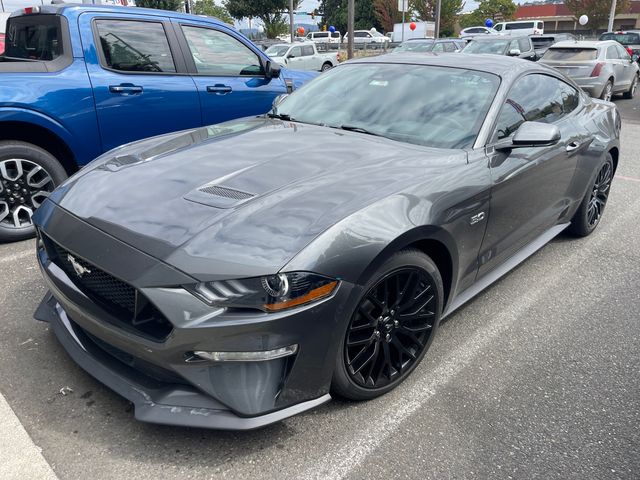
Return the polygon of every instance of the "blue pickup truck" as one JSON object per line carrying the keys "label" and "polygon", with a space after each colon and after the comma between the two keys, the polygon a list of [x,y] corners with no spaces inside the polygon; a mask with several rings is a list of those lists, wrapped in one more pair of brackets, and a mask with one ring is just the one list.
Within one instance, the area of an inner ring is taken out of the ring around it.
{"label": "blue pickup truck", "polygon": [[0,58],[0,242],[29,238],[33,231],[31,215],[53,188],[84,164],[110,149],[138,139],[267,112],[275,97],[296,88],[316,74],[309,72],[293,72],[280,67],[247,39],[224,23],[214,19],[171,12],[138,8],[61,4],[28,8],[13,13],[7,22],[6,51]]}

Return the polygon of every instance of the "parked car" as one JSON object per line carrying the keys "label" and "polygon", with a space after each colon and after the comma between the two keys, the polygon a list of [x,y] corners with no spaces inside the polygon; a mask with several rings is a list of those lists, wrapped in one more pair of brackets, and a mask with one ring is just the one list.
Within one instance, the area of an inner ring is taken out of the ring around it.
{"label": "parked car", "polygon": [[307,34],[306,39],[313,42],[318,43],[341,44],[341,35],[339,31],[332,32],[324,31],[319,31],[317,32],[311,32]]}
{"label": "parked car", "polygon": [[509,35],[513,34],[522,35],[539,35],[544,34],[544,22],[540,20],[519,20],[521,21],[498,22],[492,27],[499,33]]}
{"label": "parked car", "polygon": [[284,67],[288,67],[297,70],[302,70],[325,71],[339,64],[337,52],[319,53],[314,42],[307,42],[299,44],[280,44],[269,47],[265,52],[273,61],[278,63]]}
{"label": "parked car", "polygon": [[467,43],[459,39],[445,38],[440,38],[438,39],[411,39],[401,43],[401,44],[392,51],[392,53],[398,53],[415,52],[419,53],[426,52],[432,52],[436,53],[447,52],[456,52],[461,51]]}
{"label": "parked car", "polygon": [[511,56],[533,61],[537,59],[531,40],[528,36],[488,36],[486,37],[475,37],[463,48],[462,53],[469,54],[490,54]]}
{"label": "parked car", "polygon": [[626,50],[616,41],[611,40],[607,41],[574,41],[560,42],[549,48],[540,62],[555,68],[574,80],[580,87],[594,97],[610,101],[613,95],[621,93],[627,98],[633,98],[638,84],[639,68],[637,63],[633,61]]}
{"label": "parked car", "polygon": [[599,37],[599,41],[610,40],[614,40],[621,44],[631,56],[634,61],[640,62],[640,30],[630,30],[628,31],[606,32]]}
{"label": "parked car", "polygon": [[[354,44],[359,45],[368,45],[374,47],[384,47],[390,43],[390,39],[386,36],[372,29],[373,30],[354,30]],[[343,41],[344,43],[348,43],[349,33],[348,31],[344,36]]]}
{"label": "parked car", "polygon": [[481,35],[498,35],[498,32],[492,28],[481,26],[476,26],[470,27],[464,29],[460,31],[459,37],[462,38],[471,37]]}
{"label": "parked car", "polygon": [[0,241],[23,239],[33,234],[31,215],[46,196],[70,174],[102,153],[127,142],[176,130],[212,124],[238,117],[263,113],[269,110],[273,99],[316,75],[310,72],[291,72],[275,64],[253,44],[224,23],[211,18],[130,7],[60,4],[28,8],[12,14],[8,22],[6,52],[0,59],[0,164],[4,185],[0,192]]}
{"label": "parked car", "polygon": [[561,41],[572,40],[576,40],[576,38],[573,34],[567,33],[556,33],[552,34],[534,35],[530,37],[537,57],[539,60],[543,56],[547,49],[554,44]]}
{"label": "parked car", "polygon": [[[144,140],[105,154],[51,194],[34,216],[40,236],[36,255],[49,291],[34,316],[46,321],[72,358],[96,378],[134,404],[136,418],[149,422],[226,429],[254,429],[312,408],[335,396],[365,401],[395,389],[423,360],[442,320],[564,230],[587,237],[600,224],[620,155],[620,116],[613,104],[590,99],[572,81],[547,66],[506,57],[467,56],[462,66],[459,54],[425,55],[405,54],[354,60],[330,70],[280,102],[268,116],[247,118]],[[64,378],[58,364],[47,371],[50,376]],[[20,359],[42,367],[34,357]]]}
{"label": "parked car", "polygon": [[1,56],[4,52],[5,46],[5,40],[6,22],[10,15],[9,13],[1,12],[0,13],[0,54]]}

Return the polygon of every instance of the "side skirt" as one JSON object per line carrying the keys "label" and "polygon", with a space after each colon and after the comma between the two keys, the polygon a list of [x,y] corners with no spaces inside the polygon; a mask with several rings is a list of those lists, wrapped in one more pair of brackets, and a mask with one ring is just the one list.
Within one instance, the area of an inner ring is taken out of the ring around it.
{"label": "side skirt", "polygon": [[517,266],[544,246],[565,229],[569,226],[569,222],[555,226],[545,232],[520,250],[506,261],[484,276],[475,283],[455,297],[443,314],[441,318],[445,318],[464,304]]}

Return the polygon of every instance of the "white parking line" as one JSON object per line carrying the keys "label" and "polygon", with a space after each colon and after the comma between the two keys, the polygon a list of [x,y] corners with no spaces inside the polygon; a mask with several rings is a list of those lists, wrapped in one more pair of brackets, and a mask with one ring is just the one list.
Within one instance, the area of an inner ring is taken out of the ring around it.
{"label": "white parking line", "polygon": [[34,480],[54,480],[58,478],[42,455],[41,450],[33,442],[2,394],[0,394],[0,451],[2,457],[0,463],[0,478],[4,480],[21,480],[25,479]]}

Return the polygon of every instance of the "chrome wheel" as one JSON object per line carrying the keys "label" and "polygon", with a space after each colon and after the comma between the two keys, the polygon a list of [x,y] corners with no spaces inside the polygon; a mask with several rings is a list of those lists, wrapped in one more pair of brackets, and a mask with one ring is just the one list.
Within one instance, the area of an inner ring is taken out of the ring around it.
{"label": "chrome wheel", "polygon": [[594,228],[599,222],[608,198],[613,175],[613,168],[611,162],[607,161],[602,167],[595,181],[587,208],[587,221],[590,228]]}
{"label": "chrome wheel", "polygon": [[434,326],[438,304],[438,296],[433,278],[426,270],[418,267],[403,267],[390,273],[376,283],[362,299],[351,320],[347,333],[344,346],[344,355],[348,375],[355,384],[365,389],[378,389],[400,382],[420,359],[427,344]]}
{"label": "chrome wheel", "polygon": [[601,96],[601,99],[607,101],[611,101],[612,97],[612,92],[613,86],[611,82],[609,80],[605,86],[603,92]]}
{"label": "chrome wheel", "polygon": [[31,161],[24,159],[7,159],[0,161],[0,226],[11,228],[24,228],[32,225],[31,215],[49,195],[54,189],[54,182],[49,173],[41,166]]}

